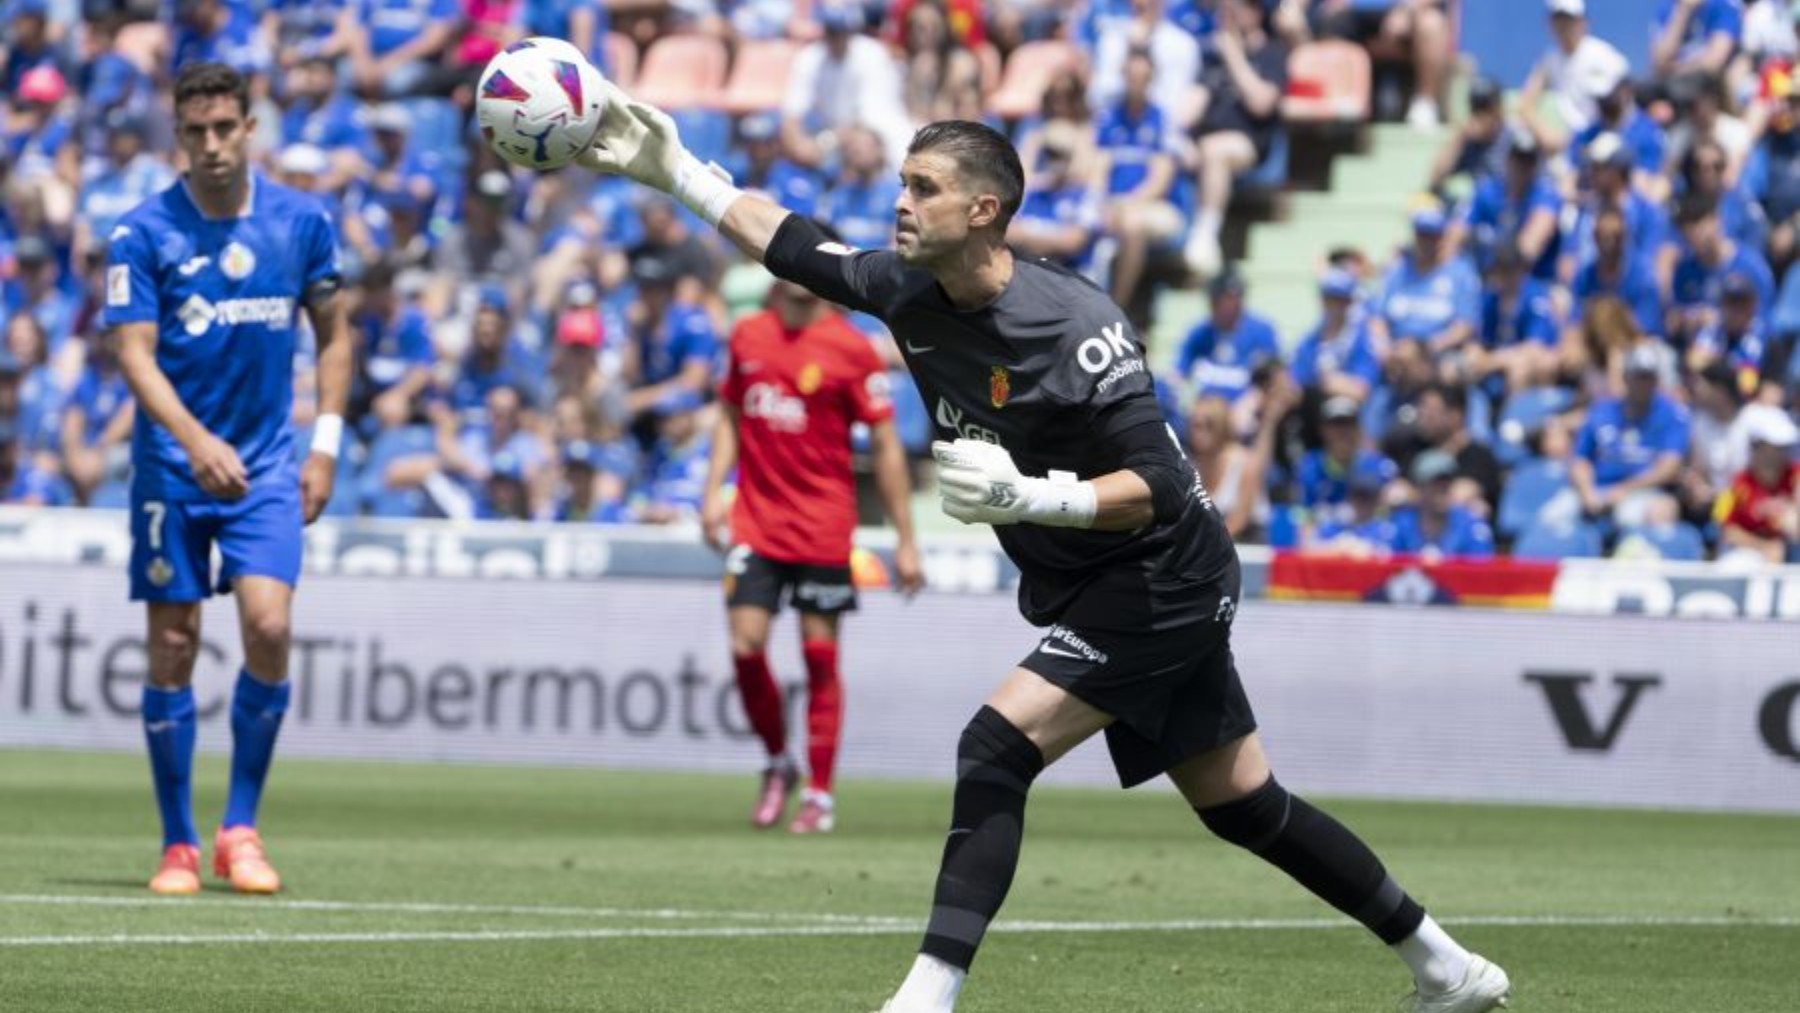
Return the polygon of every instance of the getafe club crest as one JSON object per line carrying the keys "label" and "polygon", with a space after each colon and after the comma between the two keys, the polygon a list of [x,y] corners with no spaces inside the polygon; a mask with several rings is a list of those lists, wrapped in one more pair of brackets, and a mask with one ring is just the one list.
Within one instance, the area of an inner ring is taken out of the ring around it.
{"label": "getafe club crest", "polygon": [[159,556],[153,558],[148,565],[146,575],[151,584],[158,587],[168,586],[174,575],[172,565],[164,558]]}
{"label": "getafe club crest", "polygon": [[220,269],[231,280],[242,281],[254,271],[256,265],[255,256],[249,248],[237,242],[233,241],[224,248],[219,259]]}
{"label": "getafe club crest", "polygon": [[1003,407],[1010,395],[1010,381],[1008,372],[1004,366],[994,366],[991,371],[990,380],[990,402],[993,408],[998,409]]}

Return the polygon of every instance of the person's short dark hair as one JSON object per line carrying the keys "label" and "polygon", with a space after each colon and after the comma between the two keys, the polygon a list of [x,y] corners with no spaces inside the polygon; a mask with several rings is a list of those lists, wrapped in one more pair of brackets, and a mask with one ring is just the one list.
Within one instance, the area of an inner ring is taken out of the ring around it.
{"label": "person's short dark hair", "polygon": [[249,82],[242,74],[225,64],[214,62],[197,62],[186,65],[177,76],[173,93],[175,108],[179,108],[192,99],[219,96],[235,97],[241,113],[247,116],[250,110]]}
{"label": "person's short dark hair", "polygon": [[1003,134],[984,124],[962,120],[945,120],[927,124],[916,132],[907,149],[908,156],[934,151],[946,154],[954,161],[960,174],[975,178],[990,188],[1000,201],[1000,214],[995,226],[1003,232],[1021,205],[1024,189],[1024,173],[1016,150]]}
{"label": "person's short dark hair", "polygon": [[1338,246],[1330,249],[1326,256],[1327,263],[1334,267],[1345,267],[1350,264],[1363,262],[1366,258],[1362,250],[1354,246]]}
{"label": "person's short dark hair", "polygon": [[368,263],[357,282],[364,291],[389,290],[393,288],[398,273],[395,264],[389,260],[382,259]]}
{"label": "person's short dark hair", "polygon": [[1486,112],[1498,108],[1503,98],[1503,89],[1497,80],[1486,76],[1477,76],[1470,82],[1468,94],[1470,112]]}
{"label": "person's short dark hair", "polygon": [[1715,196],[1690,191],[1679,200],[1676,210],[1676,224],[1683,227],[1701,222],[1717,216],[1719,212],[1718,200]]}
{"label": "person's short dark hair", "polygon": [[1436,396],[1450,410],[1466,418],[1468,401],[1467,392],[1462,386],[1450,383],[1436,382],[1426,387],[1423,393]]}
{"label": "person's short dark hair", "polygon": [[1243,276],[1234,269],[1228,267],[1214,276],[1207,285],[1209,298],[1216,299],[1226,295],[1244,295],[1247,290],[1247,283]]}

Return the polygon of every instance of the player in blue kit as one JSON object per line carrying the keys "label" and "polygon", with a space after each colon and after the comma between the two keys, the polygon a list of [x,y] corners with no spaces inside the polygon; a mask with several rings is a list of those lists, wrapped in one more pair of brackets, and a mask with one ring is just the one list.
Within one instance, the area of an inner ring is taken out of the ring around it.
{"label": "player in blue kit", "polygon": [[[143,720],[165,840],[162,863],[150,886],[157,893],[186,894],[199,890],[199,841],[191,811],[191,775],[197,718],[191,680],[200,641],[201,602],[215,590],[236,592],[245,661],[234,691],[230,718],[234,741],[228,802],[215,843],[214,871],[241,892],[270,893],[280,888],[255,828],[257,807],[290,691],[286,682],[291,601],[300,570],[303,525],[318,517],[331,496],[351,364],[331,220],[314,199],[250,172],[247,145],[254,131],[245,77],[221,64],[197,63],[182,69],[174,88],[176,135],[190,169],[181,181],[129,212],[111,234],[105,289],[105,318],[119,342],[121,367],[141,410],[132,443],[130,597],[148,603],[149,678],[143,694]],[[319,415],[306,462],[297,468],[290,423],[298,308],[304,306],[316,335]],[[224,561],[216,580],[210,570],[215,545]]]}

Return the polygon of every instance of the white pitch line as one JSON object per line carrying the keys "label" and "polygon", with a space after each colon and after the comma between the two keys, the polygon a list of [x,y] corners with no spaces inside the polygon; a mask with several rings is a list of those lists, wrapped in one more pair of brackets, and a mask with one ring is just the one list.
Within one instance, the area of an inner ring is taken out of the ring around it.
{"label": "white pitch line", "polygon": [[[685,939],[742,939],[906,935],[917,934],[922,924],[853,924],[672,928],[606,928],[551,930],[499,930],[269,934],[259,932],[223,934],[126,934],[0,937],[0,947],[135,946],[281,944],[567,941]],[[1025,934],[1061,934],[1145,932],[1340,930],[1356,927],[1346,919],[1221,919],[1149,922],[1100,922],[1000,921],[989,932]],[[1779,928],[1800,927],[1800,917],[1737,918],[1724,916],[1476,916],[1442,919],[1447,925],[1523,927],[1724,927]]]}
{"label": "white pitch line", "polygon": [[32,905],[178,909],[188,907],[223,907],[241,911],[270,908],[281,910],[358,913],[518,915],[569,918],[672,920],[783,921],[855,924],[914,924],[916,919],[800,912],[704,910],[661,908],[631,908],[474,904],[426,902],[368,902],[296,899],[236,899],[193,897],[136,897],[72,895],[0,894],[0,907]]}

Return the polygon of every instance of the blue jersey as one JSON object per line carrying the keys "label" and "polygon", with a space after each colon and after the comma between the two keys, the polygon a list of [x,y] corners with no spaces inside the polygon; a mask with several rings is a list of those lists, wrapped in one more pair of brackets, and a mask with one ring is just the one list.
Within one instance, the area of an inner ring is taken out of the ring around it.
{"label": "blue jersey", "polygon": [[1617,278],[1610,281],[1601,278],[1597,262],[1587,262],[1578,270],[1571,287],[1575,308],[1572,315],[1579,320],[1590,300],[1607,295],[1619,299],[1630,308],[1640,328],[1647,334],[1661,334],[1664,328],[1662,295],[1653,270],[1645,260],[1628,258],[1623,273]]}
{"label": "blue jersey", "polygon": [[1415,271],[1413,257],[1403,255],[1388,274],[1377,302],[1377,309],[1395,339],[1428,340],[1458,321],[1479,327],[1480,282],[1466,259],[1458,258],[1424,272]]}
{"label": "blue jersey", "polygon": [[364,126],[357,101],[344,92],[337,92],[317,104],[309,100],[294,100],[280,120],[283,146],[306,143],[328,151],[347,148],[362,152],[371,142]]}
{"label": "blue jersey", "polygon": [[[1548,212],[1554,220],[1560,213],[1562,202],[1552,182],[1545,175],[1538,175],[1521,195],[1510,194],[1505,176],[1484,178],[1478,182],[1474,194],[1463,209],[1462,222],[1469,231],[1471,246],[1479,267],[1484,271],[1491,262],[1494,252],[1501,244],[1513,242],[1531,217],[1540,212]],[[1554,279],[1559,240],[1554,232],[1532,269],[1533,276]]]}
{"label": "blue jersey", "polygon": [[645,493],[650,504],[689,514],[698,514],[703,501],[710,456],[710,441],[702,436],[679,446],[671,446],[660,440],[653,451]]}
{"label": "blue jersey", "polygon": [[718,341],[709,315],[701,307],[677,303],[669,307],[655,331],[640,335],[641,383],[656,384],[678,375],[686,363],[697,359],[711,364],[718,352]]}
{"label": "blue jersey", "polygon": [[284,52],[290,52],[301,59],[318,53],[334,31],[337,20],[350,5],[349,0],[264,0],[264,8],[277,17],[277,43]]}
{"label": "blue jersey", "polygon": [[1197,395],[1218,395],[1232,401],[1243,395],[1251,386],[1253,370],[1261,363],[1280,359],[1280,345],[1273,323],[1254,313],[1245,310],[1234,329],[1222,331],[1214,321],[1208,320],[1196,326],[1186,337],[1177,355],[1177,372],[1186,379]]}
{"label": "blue jersey", "polygon": [[1092,263],[1093,239],[1099,227],[1099,212],[1089,188],[1079,183],[1072,183],[1056,190],[1029,189],[1025,194],[1014,220],[1035,223],[1054,228],[1079,226],[1090,239],[1080,252],[1060,260],[1064,265],[1077,270],[1084,270]]}
{"label": "blue jersey", "polygon": [[884,176],[868,183],[840,182],[825,193],[819,203],[819,213],[837,230],[845,244],[858,249],[873,250],[887,249],[892,245],[894,222],[894,206],[900,192],[899,184],[895,179]]}
{"label": "blue jersey", "polygon": [[1720,322],[1715,321],[1695,334],[1692,343],[1693,348],[1711,358],[1725,361],[1735,372],[1755,374],[1760,372],[1768,352],[1769,342],[1765,339],[1761,326],[1753,320],[1749,329],[1735,336],[1728,333]]}
{"label": "blue jersey", "polygon": [[1622,128],[1615,132],[1598,120],[1577,134],[1569,147],[1571,157],[1579,168],[1586,168],[1589,163],[1587,152],[1592,142],[1603,133],[1613,132],[1619,135],[1626,150],[1632,152],[1634,169],[1660,175],[1666,161],[1666,144],[1662,130],[1650,116],[1641,109],[1633,108],[1628,115]]}
{"label": "blue jersey", "polygon": [[[333,225],[314,197],[252,175],[246,214],[219,220],[203,217],[182,181],[128,214],[112,234],[105,283],[105,319],[108,326],[147,322],[157,326],[156,362],[189,412],[208,430],[237,450],[254,486],[294,477],[290,427],[297,311],[309,287],[339,277]],[[143,494],[171,500],[208,498],[191,476],[186,453],[165,428],[146,416],[133,431],[134,487]]]}
{"label": "blue jersey", "polygon": [[1322,323],[1304,337],[1296,348],[1290,370],[1293,380],[1303,388],[1320,386],[1327,374],[1342,373],[1361,379],[1372,388],[1380,382],[1381,365],[1372,344],[1365,321],[1359,317],[1346,322],[1337,334],[1328,338],[1324,335]]}
{"label": "blue jersey", "polygon": [[[822,182],[818,174],[783,159],[777,159],[763,172],[758,173],[742,155],[729,161],[726,167],[740,187],[747,191],[758,191],[766,195],[770,200],[799,215],[810,218],[816,216],[822,192]],[[888,216],[891,222],[891,207]]]}
{"label": "blue jersey", "polygon": [[1302,458],[1296,473],[1302,503],[1310,509],[1346,503],[1349,493],[1349,479],[1353,473],[1374,478],[1384,484],[1399,478],[1398,467],[1393,461],[1374,451],[1366,448],[1358,451],[1356,458],[1349,468],[1340,467],[1322,449],[1309,451]]}
{"label": "blue jersey", "polygon": [[1732,255],[1717,267],[1707,267],[1690,251],[1684,251],[1674,270],[1671,288],[1674,306],[1684,309],[1715,307],[1720,303],[1722,281],[1730,274],[1743,274],[1752,280],[1757,292],[1759,317],[1766,320],[1775,302],[1775,288],[1773,276],[1766,260],[1757,252],[1742,246],[1735,246]]}
{"label": "blue jersey", "polygon": [[1642,474],[1663,454],[1686,457],[1690,435],[1689,415],[1686,409],[1659,392],[1643,416],[1630,417],[1623,399],[1600,401],[1592,407],[1577,437],[1575,453],[1593,463],[1597,486],[1608,487]]}
{"label": "blue jersey", "polygon": [[[1619,210],[1624,226],[1624,242],[1631,256],[1653,262],[1664,246],[1674,241],[1674,231],[1669,215],[1660,207],[1633,189],[1627,195]],[[1572,224],[1564,235],[1562,249],[1574,257],[1576,265],[1587,264],[1599,255],[1593,238],[1595,224],[1601,209],[1592,201],[1582,205]]]}
{"label": "blue jersey", "polygon": [[442,23],[452,24],[460,20],[457,0],[360,0],[356,20],[368,29],[371,55],[376,58],[382,57],[424,33],[431,26]]}
{"label": "blue jersey", "polygon": [[259,33],[257,15],[244,5],[228,5],[229,20],[220,31],[211,35],[201,35],[178,23],[176,30],[173,55],[173,68],[178,71],[189,63],[202,62],[219,62],[247,75],[265,73],[271,68],[272,58]]}
{"label": "blue jersey", "polygon": [[1560,338],[1553,294],[1550,286],[1538,279],[1526,277],[1516,298],[1509,305],[1502,302],[1501,293],[1491,290],[1484,293],[1480,340],[1487,349],[1504,349],[1527,341],[1552,346],[1556,345]]}
{"label": "blue jersey", "polygon": [[93,446],[113,418],[130,403],[132,394],[123,374],[115,369],[103,373],[90,367],[85,370],[69,400],[67,408],[80,407],[84,413],[83,446]]}
{"label": "blue jersey", "polygon": [[1442,528],[1434,538],[1425,536],[1418,507],[1404,507],[1393,512],[1392,540],[1387,546],[1395,552],[1417,554],[1432,549],[1446,557],[1478,559],[1494,556],[1494,536],[1490,525],[1463,506],[1451,506]]}
{"label": "blue jersey", "polygon": [[1173,149],[1165,115],[1156,105],[1149,105],[1136,117],[1131,116],[1125,104],[1121,102],[1100,114],[1095,125],[1097,147],[1108,156],[1109,171],[1105,183],[1107,197],[1131,193],[1148,177],[1153,160],[1159,157],[1170,157]]}
{"label": "blue jersey", "polygon": [[[1700,8],[1689,16],[1676,56],[1677,62],[1684,62],[1701,52],[1715,35],[1723,34],[1735,41],[1741,36],[1743,24],[1742,10],[1738,0],[1700,0]],[[1678,0],[1663,0],[1653,25],[1651,38],[1660,40],[1675,14]]]}
{"label": "blue jersey", "polygon": [[140,155],[122,168],[109,163],[97,174],[85,181],[81,187],[78,215],[88,226],[91,234],[97,239],[110,235],[122,216],[173,183],[173,173],[163,161],[150,155]]}

